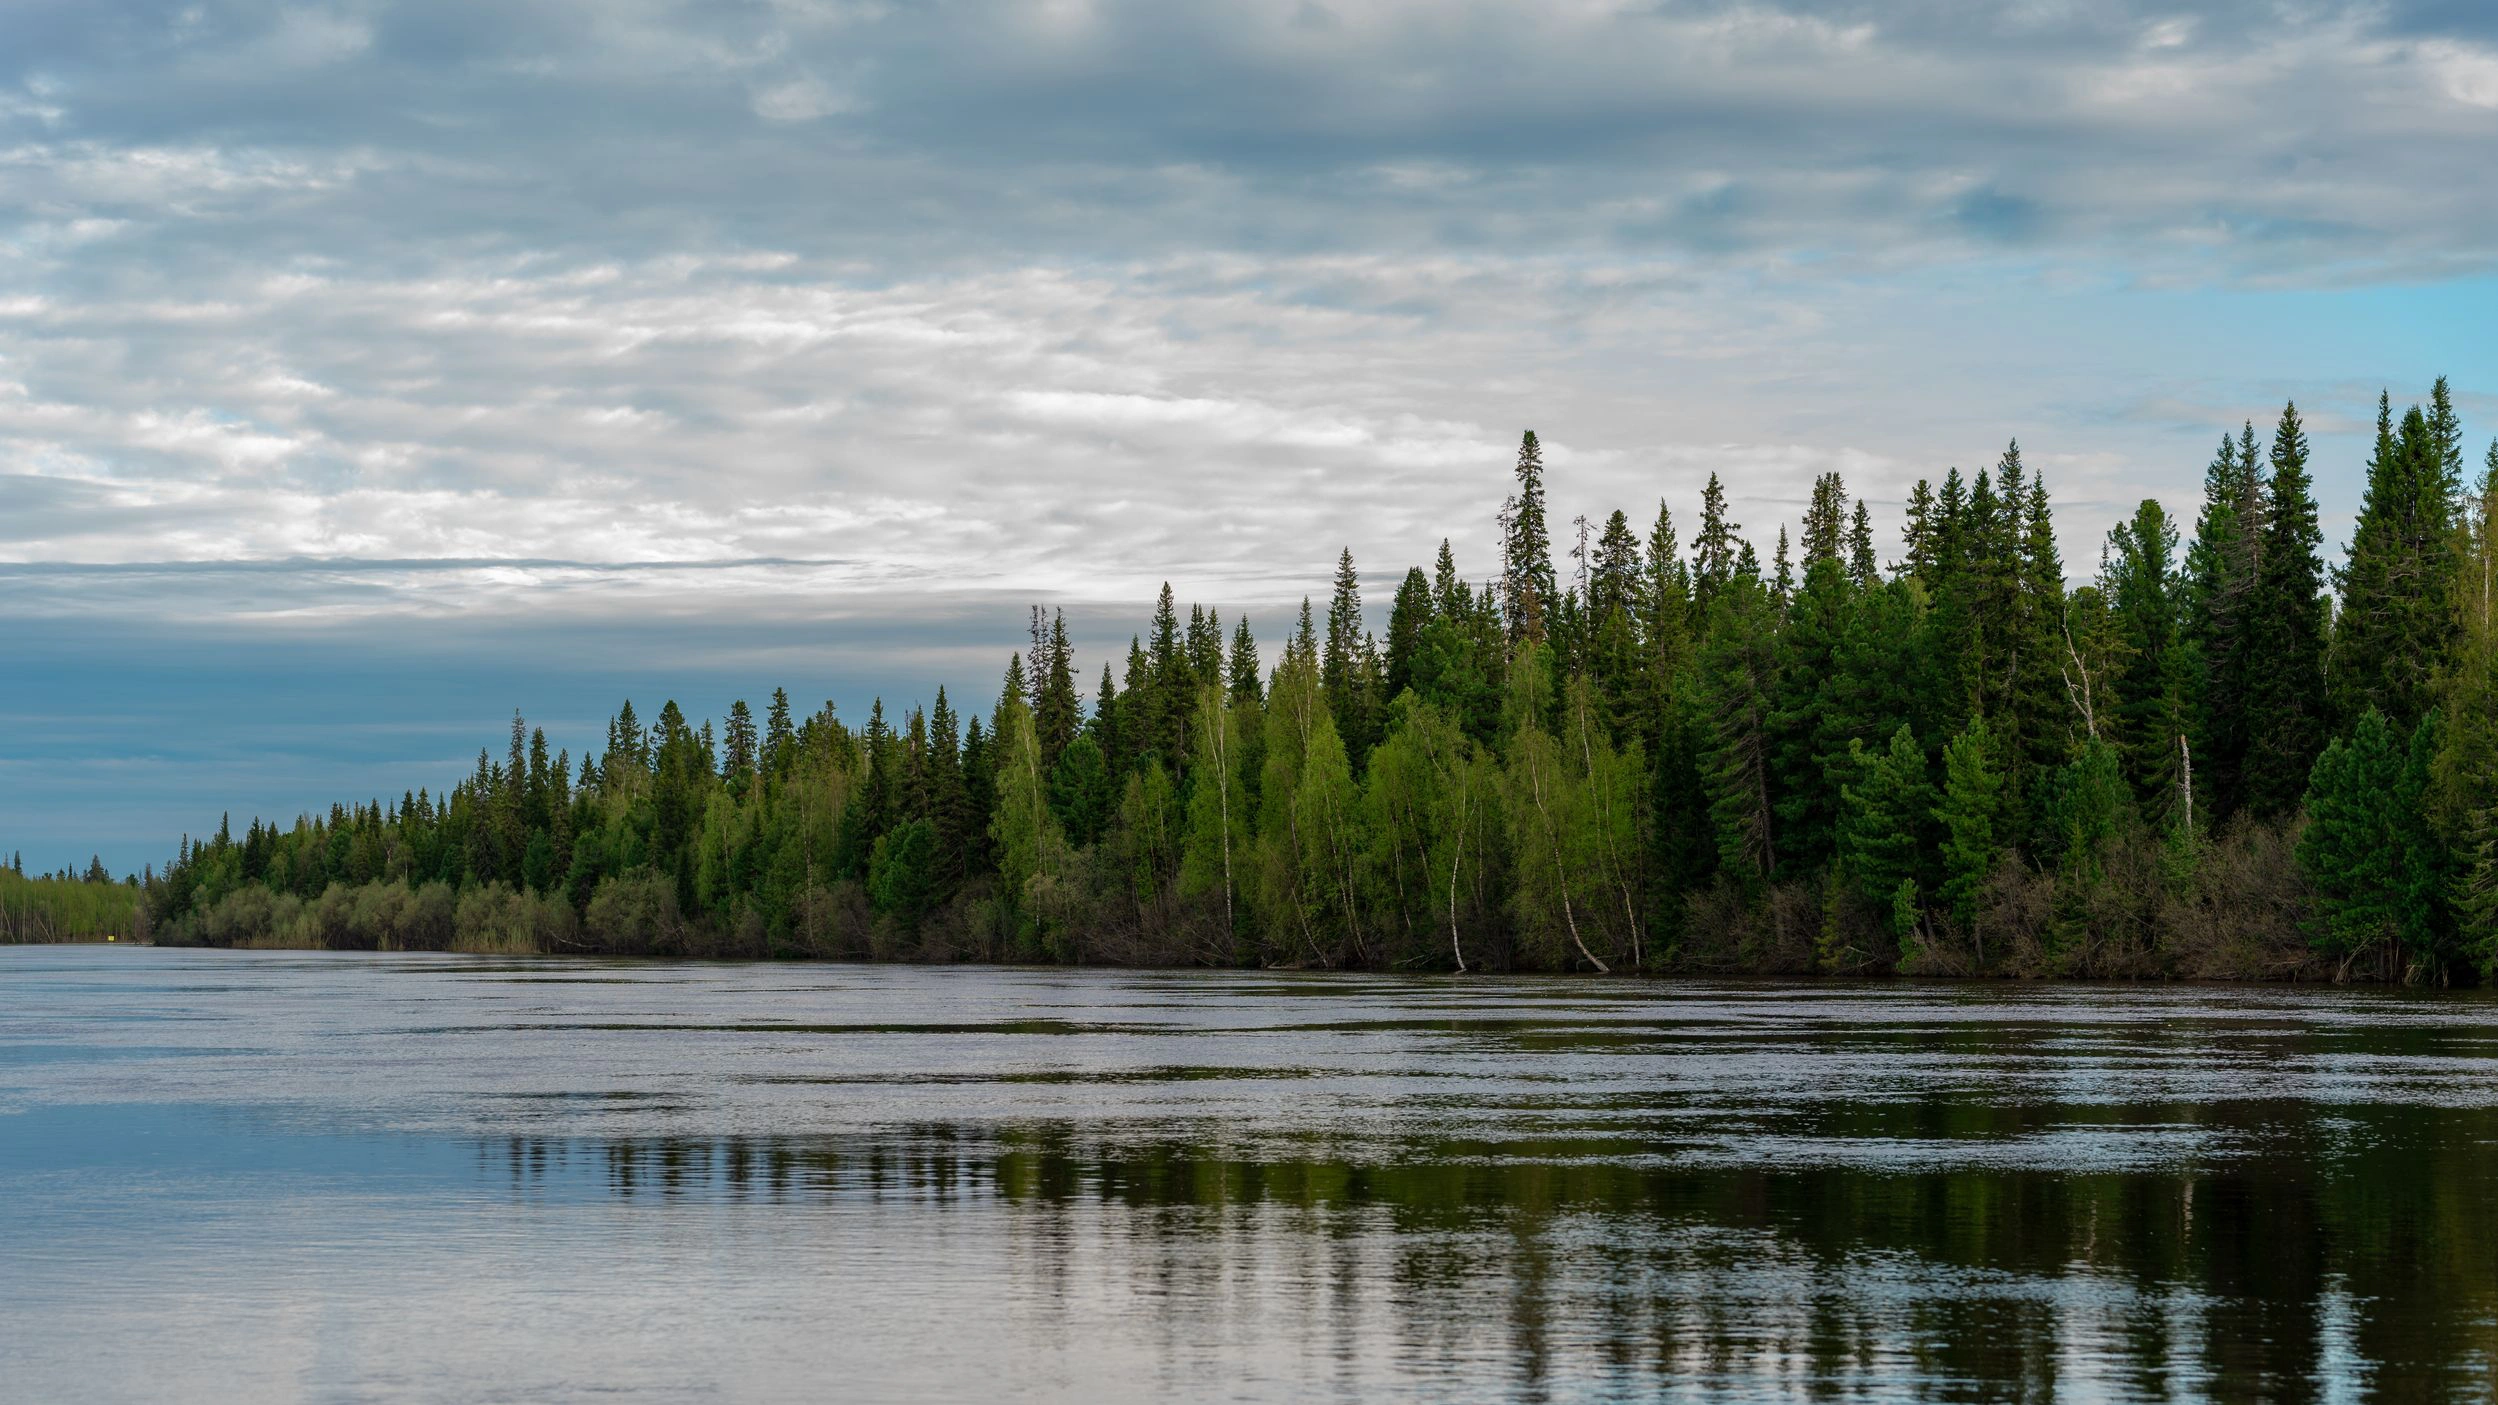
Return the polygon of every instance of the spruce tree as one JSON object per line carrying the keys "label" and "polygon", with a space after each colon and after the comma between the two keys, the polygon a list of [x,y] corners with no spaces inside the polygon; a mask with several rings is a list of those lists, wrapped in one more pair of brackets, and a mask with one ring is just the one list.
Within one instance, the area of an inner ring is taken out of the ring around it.
{"label": "spruce tree", "polygon": [[2271,445],[2251,608],[2243,626],[2249,642],[2244,688],[2246,704],[2243,798],[2250,812],[2266,819],[2287,815],[2296,808],[2327,736],[2326,697],[2327,604],[2322,591],[2321,535],[2307,467],[2308,445],[2295,405],[2286,405]]}
{"label": "spruce tree", "polygon": [[[1846,771],[1851,778],[1841,791],[1840,862],[1846,881],[1854,887],[1861,902],[1887,917],[1912,917],[1921,903],[1920,893],[1930,881],[1931,834],[1939,798],[1929,776],[1925,754],[1908,725],[1901,724],[1881,750],[1868,748],[1861,739],[1851,739]],[[1894,922],[1894,936],[1906,941],[1912,934]],[[1899,901],[1902,888],[1907,888],[1907,902]]]}
{"label": "spruce tree", "polygon": [[1640,639],[1649,586],[1640,540],[1629,527],[1627,515],[1617,509],[1609,516],[1596,548],[1588,598],[1584,668],[1596,688],[1607,736],[1624,740],[1644,735],[1645,710],[1650,702],[1648,667]]}
{"label": "spruce tree", "polygon": [[1424,631],[1431,625],[1435,610],[1431,585],[1419,567],[1409,569],[1394,598],[1390,614],[1383,666],[1386,698],[1392,700],[1412,687],[1412,665]]}
{"label": "spruce tree", "polygon": [[2498,440],[2488,449],[2483,477],[2469,501],[2469,523],[2461,538],[2457,584],[2458,639],[2441,684],[2443,724],[2440,748],[2433,767],[2429,806],[2433,827],[2458,863],[2451,904],[2459,924],[2463,953],[2486,979],[2498,978]]}
{"label": "spruce tree", "polygon": [[1245,615],[1236,624],[1228,661],[1228,690],[1232,702],[1263,702],[1263,689],[1261,663],[1249,622]]}
{"label": "spruce tree", "polygon": [[1193,700],[1195,687],[1220,679],[1223,672],[1223,641],[1219,627],[1219,616],[1192,603],[1185,638],[1185,650],[1193,677],[1191,695]]}
{"label": "spruce tree", "polygon": [[1078,849],[1090,848],[1100,839],[1111,816],[1115,795],[1115,782],[1106,759],[1091,737],[1078,735],[1048,772],[1046,785],[1050,809],[1067,841]]}
{"label": "spruce tree", "polygon": [[1091,737],[1103,756],[1112,776],[1127,775],[1136,768],[1125,740],[1122,702],[1114,673],[1106,660],[1097,686],[1091,713],[1082,726],[1082,734]]}
{"label": "spruce tree", "polygon": [[1192,671],[1187,661],[1171,585],[1163,582],[1145,643],[1145,676],[1130,679],[1128,693],[1132,703],[1141,695],[1145,701],[1136,709],[1135,746],[1138,756],[1155,755],[1177,759],[1186,724],[1184,713],[1191,697]]}
{"label": "spruce tree", "polygon": [[2183,586],[2177,575],[2178,532],[2157,499],[2143,499],[2131,520],[2110,530],[2100,583],[2123,648],[2114,679],[2116,724],[2112,734],[2122,750],[2125,775],[2145,812],[2158,816],[2171,815],[2180,798],[2179,784],[2190,753],[2180,745],[2187,736],[2188,657],[2183,639]]}
{"label": "spruce tree", "polygon": [[785,689],[776,687],[773,692],[763,740],[762,764],[774,775],[786,774],[795,742],[795,735],[788,696]]}
{"label": "spruce tree", "polygon": [[933,894],[940,899],[951,896],[964,880],[970,869],[969,831],[972,820],[964,773],[959,721],[952,708],[945,688],[940,684],[929,718],[929,807],[933,845],[930,871]]}
{"label": "spruce tree", "polygon": [[2381,713],[2371,707],[2359,717],[2348,737],[2332,741],[2319,757],[2305,801],[2308,818],[2296,851],[2300,870],[2314,887],[2321,920],[2315,936],[2319,947],[2343,960],[2344,971],[2365,960],[2389,977],[2402,965],[2412,974],[2440,975],[2439,933],[2442,914],[2442,851],[2429,831],[2423,805],[2433,721],[2424,723],[2410,747]]}
{"label": "spruce tree", "polygon": [[2453,504],[2439,436],[2416,405],[2404,414],[2397,430],[2391,418],[2390,401],[2381,395],[2376,438],[2360,513],[2345,564],[2335,573],[2340,600],[2333,633],[2329,680],[2336,714],[2348,721],[2373,706],[2398,730],[2407,730],[2433,705],[2434,673],[2452,640]]}
{"label": "spruce tree", "polygon": [[1849,715],[1839,661],[1854,616],[1853,590],[1837,555],[1822,555],[1808,566],[1805,580],[1774,640],[1775,662],[1767,726],[1771,779],[1776,801],[1779,860],[1790,873],[1806,872],[1827,862],[1836,845],[1841,791],[1848,779],[1849,744],[1866,726],[1866,719]]}
{"label": "spruce tree", "polygon": [[1536,434],[1530,429],[1523,435],[1515,469],[1517,488],[1503,514],[1503,596],[1511,642],[1541,642],[1548,632],[1558,593],[1550,549],[1541,454]]}
{"label": "spruce tree", "polygon": [[1714,834],[1719,870],[1755,894],[1776,870],[1778,863],[1773,709],[1778,687],[1774,607],[1756,572],[1738,567],[1709,609],[1709,627],[1695,664],[1695,682],[1703,729],[1698,769]]}
{"label": "spruce tree", "polygon": [[1749,547],[1738,540],[1741,526],[1728,518],[1726,496],[1717,474],[1712,473],[1705,486],[1699,531],[1693,543],[1692,596],[1696,618],[1703,621],[1716,596],[1731,580],[1737,568],[1740,551]]}
{"label": "spruce tree", "polygon": [[1435,561],[1432,582],[1434,610],[1440,616],[1463,616],[1471,612],[1473,604],[1470,590],[1456,569],[1450,542],[1443,537]]}
{"label": "spruce tree", "polygon": [[1904,574],[1923,583],[1930,595],[1936,586],[1935,557],[1937,525],[1939,507],[1927,480],[1920,478],[1913,487],[1906,506],[1902,537],[1904,556],[1899,568]]}
{"label": "spruce tree", "polygon": [[[733,793],[742,795],[755,774],[757,762],[757,737],[751,710],[743,698],[732,702],[726,731],[723,764],[723,779],[729,782]],[[543,753],[542,734],[537,745]]]}
{"label": "spruce tree", "polygon": [[1652,756],[1663,757],[1662,743],[1680,676],[1689,658],[1693,616],[1689,573],[1680,556],[1676,532],[1667,505],[1660,499],[1657,516],[1645,543],[1643,609],[1638,628],[1647,680],[1642,695],[1643,738]]}
{"label": "spruce tree", "polygon": [[[2087,723],[2067,681],[2076,670],[2076,650],[2068,624],[2064,578],[2043,474],[2030,472],[2016,494],[2008,494],[2006,506],[2018,528],[2014,573],[2014,620],[2008,664],[2014,690],[2009,702],[2021,744],[2020,759],[2027,773],[2016,777],[2015,804],[2025,801],[2040,779],[2067,762],[2084,739]],[[2007,467],[2018,467],[2018,444],[2007,451]]]}
{"label": "spruce tree", "polygon": [[1320,680],[1341,736],[1363,735],[1370,700],[1363,695],[1361,658],[1364,629],[1359,577],[1348,547],[1340,553],[1325,621],[1325,632],[1320,655]]}
{"label": "spruce tree", "polygon": [[1073,655],[1062,611],[1053,611],[1042,641],[1033,720],[1045,765],[1053,765],[1078,734],[1082,722],[1081,701],[1073,680]]}
{"label": "spruce tree", "polygon": [[2004,852],[2003,829],[2006,781],[1990,755],[1996,747],[1983,724],[1974,722],[1951,741],[1944,755],[1945,783],[1935,817],[1943,838],[1937,855],[1941,872],[1940,897],[1956,921],[1966,928],[1975,924],[1979,896]]}
{"label": "spruce tree", "polygon": [[1879,580],[1880,570],[1875,551],[1873,532],[1866,503],[1860,498],[1854,503],[1847,541],[1847,561],[1850,577],[1860,589],[1870,588]]}
{"label": "spruce tree", "polygon": [[2264,534],[2263,491],[2250,422],[2236,440],[2225,435],[2206,473],[2204,501],[2185,566],[2185,636],[2192,744],[2188,755],[2199,822],[2216,827],[2245,804],[2252,679],[2258,667],[2254,637],[2258,571]]}
{"label": "spruce tree", "polygon": [[1846,549],[1847,500],[1841,476],[1835,472],[1826,472],[1817,476],[1811,488],[1802,526],[1799,568],[1808,574],[1813,565],[1824,560],[1840,562]]}

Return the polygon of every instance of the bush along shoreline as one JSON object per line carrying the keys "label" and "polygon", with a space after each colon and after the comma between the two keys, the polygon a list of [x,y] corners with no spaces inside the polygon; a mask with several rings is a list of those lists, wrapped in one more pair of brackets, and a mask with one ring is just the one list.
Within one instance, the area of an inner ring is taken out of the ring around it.
{"label": "bush along shoreline", "polygon": [[139,884],[157,939],[229,946],[1389,969],[2487,982],[2498,948],[2498,443],[2466,484],[2460,427],[2442,379],[2423,408],[2381,407],[2363,502],[2342,566],[2327,572],[2299,412],[2222,439],[2190,526],[2148,499],[2109,532],[2091,583],[2068,585],[2044,480],[2011,445],[1991,467],[1915,485],[1886,562],[1866,503],[1823,475],[1794,534],[1779,526],[1766,564],[1709,478],[1686,551],[1672,510],[1568,524],[1557,560],[1537,437],[1523,438],[1489,576],[1463,577],[1448,546],[1396,580],[1383,638],[1365,625],[1364,582],[1347,550],[1322,607],[1304,600],[1269,668],[1248,621],[1162,597],[1121,660],[1080,670],[1061,617],[1036,609],[992,706],[965,717],[948,696],[853,726],[829,705],[800,717],[784,692],[695,726],[671,702],[647,725],[627,702],[597,752],[576,762],[515,716],[507,747],[450,787],[190,840]]}

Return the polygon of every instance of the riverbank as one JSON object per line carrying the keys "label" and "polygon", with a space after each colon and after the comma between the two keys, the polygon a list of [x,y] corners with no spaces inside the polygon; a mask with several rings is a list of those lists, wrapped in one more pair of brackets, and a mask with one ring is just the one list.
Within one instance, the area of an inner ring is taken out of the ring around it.
{"label": "riverbank", "polygon": [[[810,892],[783,927],[686,917],[666,884],[604,886],[582,913],[562,897],[485,884],[458,891],[445,884],[334,884],[310,899],[255,886],[234,891],[190,920],[157,932],[159,943],[264,950],[454,951],[479,954],[1170,968],[1455,971],[1457,952],[1477,972],[1592,972],[1592,966],[1536,962],[1496,927],[1461,931],[1420,958],[1313,960],[1283,944],[1224,943],[1201,925],[1174,923],[1180,941],[1108,914],[1073,938],[1047,946],[1018,938],[979,889],[909,924],[878,914],[854,884]],[[2303,925],[2305,913],[2276,886],[2287,856],[2226,849],[2199,872],[2238,875],[2235,884],[2162,887],[2152,872],[2153,897],[2137,909],[2070,910],[2052,883],[2013,869],[1999,874],[1972,929],[1930,923],[1904,943],[1836,917],[1802,885],[1774,888],[1755,905],[1731,893],[1689,906],[1678,927],[1607,964],[1611,974],[1698,977],[1896,976],[1950,979],[2427,983],[2385,951],[2374,961],[2343,961],[2320,952]]]}

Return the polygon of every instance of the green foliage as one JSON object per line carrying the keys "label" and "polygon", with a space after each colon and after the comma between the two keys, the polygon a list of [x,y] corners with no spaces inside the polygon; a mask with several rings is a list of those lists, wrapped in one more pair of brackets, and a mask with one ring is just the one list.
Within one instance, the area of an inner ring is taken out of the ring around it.
{"label": "green foliage", "polygon": [[[1914,927],[1915,895],[1928,880],[1937,794],[1929,776],[1927,758],[1908,724],[1901,724],[1881,751],[1869,750],[1860,739],[1851,739],[1848,771],[1852,778],[1843,788],[1839,867],[1866,905],[1889,912],[1895,936],[1904,936]],[[1910,896],[1905,918],[1898,905],[1903,888]]]}
{"label": "green foliage", "polygon": [[1983,724],[1973,723],[1952,740],[1944,755],[1945,785],[1935,819],[1943,834],[1938,856],[1941,875],[1940,897],[1954,918],[1965,926],[1975,921],[1978,893],[2004,852],[2006,785],[1991,756],[1995,742]]}
{"label": "green foliage", "polygon": [[925,819],[916,819],[904,823],[876,838],[867,891],[874,910],[913,924],[927,911],[934,889],[936,837],[934,827]]}
{"label": "green foliage", "polygon": [[2248,809],[2261,817],[2283,817],[2295,807],[2327,735],[2326,681],[2327,613],[2319,551],[2321,536],[2307,468],[2308,445],[2294,405],[2285,407],[2272,443],[2263,510],[2263,535],[2248,626],[2250,672],[2246,680],[2244,797]]}
{"label": "green foliage", "polygon": [[1070,844],[1083,849],[1097,843],[1108,826],[1116,797],[1108,764],[1094,738],[1080,734],[1070,742],[1048,774],[1047,789],[1050,810]]}
{"label": "green foliage", "polygon": [[2112,744],[2093,738],[2051,780],[2046,811],[2055,861],[2068,873],[2088,878],[2094,871],[2108,845],[2131,830],[2137,819],[2130,788],[2125,783],[2117,750]]}
{"label": "green foliage", "polygon": [[2314,887],[2321,920],[2315,936],[2320,947],[2342,959],[2346,971],[2356,960],[2373,959],[2388,967],[2400,958],[2413,974],[2442,974],[2443,859],[2422,807],[2435,740],[2436,718],[2425,719],[2408,746],[2383,714],[2371,708],[2362,714],[2349,736],[2330,742],[2316,763],[2306,799],[2309,820],[2298,847],[2298,864]]}
{"label": "green foliage", "polygon": [[2340,603],[2333,634],[2331,680],[2334,711],[2346,722],[2375,707],[2398,729],[2409,729],[2433,704],[2433,675],[2451,641],[2457,623],[2451,606],[2454,567],[2453,488],[2443,446],[2420,409],[2414,405],[2395,426],[2387,398],[2380,397],[2376,439],[2363,500],[2345,565],[2335,573]]}
{"label": "green foliage", "polygon": [[103,872],[100,861],[91,864],[85,876],[62,874],[27,878],[13,866],[0,866],[0,943],[101,940],[107,936],[130,939],[145,935],[139,888],[113,881]]}

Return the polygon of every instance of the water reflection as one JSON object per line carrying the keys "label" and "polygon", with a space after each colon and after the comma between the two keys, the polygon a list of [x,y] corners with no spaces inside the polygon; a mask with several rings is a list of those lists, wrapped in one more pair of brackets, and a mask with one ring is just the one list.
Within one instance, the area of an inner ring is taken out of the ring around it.
{"label": "water reflection", "polygon": [[29,1399],[1178,1399],[2490,1400],[2498,1397],[2498,1004],[2483,998],[2273,991],[1686,986],[642,965],[203,953],[0,953],[0,1377]]}
{"label": "water reflection", "polygon": [[[1480,1363],[1528,1395],[1615,1387],[1640,1395],[1706,1387],[1832,1398],[1910,1386],[1924,1398],[2486,1399],[2498,1397],[2498,1203],[2489,1194],[2498,1115],[2487,1109],[2347,1108],[2253,1101],[2200,1108],[2092,1107],[2088,1119],[2103,1128],[2167,1124],[2192,1114],[2243,1133],[2237,1152],[2190,1172],[1688,1165],[1620,1156],[1620,1143],[1442,1140],[1408,1146],[1385,1160],[1241,1157],[1193,1140],[1103,1140],[1066,1127],[913,1126],[877,1138],[745,1137],[589,1141],[516,1135],[479,1144],[514,1196],[931,1210],[1000,1207],[1022,1303],[1080,1302],[1085,1285],[1115,1284],[1156,1307],[1171,1342],[1222,1342],[1254,1329],[1322,1352],[1377,1335],[1413,1380],[1448,1377],[1453,1363]],[[1812,1119],[1822,1137],[1985,1143],[2052,1122],[2039,1107],[1914,1101],[1885,1109],[1837,1108]]]}

